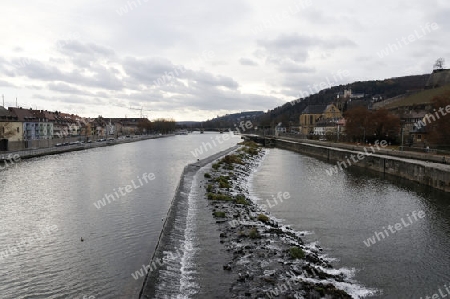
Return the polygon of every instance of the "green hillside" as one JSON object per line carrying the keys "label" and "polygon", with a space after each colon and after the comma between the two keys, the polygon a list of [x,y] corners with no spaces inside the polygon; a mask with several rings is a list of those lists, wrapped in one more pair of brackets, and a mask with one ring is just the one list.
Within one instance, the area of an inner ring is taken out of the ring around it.
{"label": "green hillside", "polygon": [[399,100],[386,105],[384,108],[389,109],[393,109],[399,107],[428,104],[431,102],[434,97],[450,91],[450,84],[433,89],[429,89],[421,91],[422,92],[415,93]]}

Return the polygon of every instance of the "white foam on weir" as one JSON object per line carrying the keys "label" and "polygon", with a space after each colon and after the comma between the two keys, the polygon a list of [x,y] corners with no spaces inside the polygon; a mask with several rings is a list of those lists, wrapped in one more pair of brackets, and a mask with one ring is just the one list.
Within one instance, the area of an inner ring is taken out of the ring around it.
{"label": "white foam on weir", "polygon": [[345,267],[338,269],[333,269],[325,268],[321,266],[313,266],[317,269],[318,269],[327,274],[333,275],[337,275],[342,274],[347,278],[352,278],[355,276],[356,270],[355,268],[345,268]]}
{"label": "white foam on weir", "polygon": [[324,261],[331,262],[339,262],[340,260],[340,259],[333,257],[329,257],[329,255],[327,254],[319,254],[319,258],[323,259]]}
{"label": "white foam on weir", "polygon": [[197,175],[194,175],[189,194],[187,197],[188,203],[188,209],[186,219],[186,226],[184,234],[183,247],[183,252],[181,260],[180,293],[177,297],[177,299],[181,299],[190,298],[190,295],[193,295],[197,293],[199,289],[199,285],[195,281],[196,268],[193,259],[196,251],[195,247],[196,225],[196,211],[197,207],[196,200],[199,195],[197,191],[199,187]]}
{"label": "white foam on weir", "polygon": [[259,167],[260,167],[269,151],[263,149],[264,153],[260,159],[256,162],[256,165],[252,165],[250,173],[247,179],[243,182],[244,186],[248,191],[248,195],[251,201],[255,203],[264,200],[255,195],[253,183],[255,173],[258,172]]}
{"label": "white foam on weir", "polygon": [[[281,228],[283,232],[291,232],[295,234],[296,236],[301,238],[307,235],[312,235],[315,233],[312,231],[299,231],[292,229],[291,230],[290,225],[283,225]],[[290,229],[286,229],[289,227]]]}
{"label": "white foam on weir", "polygon": [[307,244],[305,244],[305,247],[314,248],[319,245],[319,241],[313,241]]}
{"label": "white foam on weir", "polygon": [[[318,284],[319,283],[328,283],[333,284],[336,288],[347,292],[351,297],[357,299],[381,293],[379,290],[367,288],[351,280],[355,275],[356,270],[347,268],[333,269],[328,269],[321,267],[317,267],[322,271],[331,275],[337,275],[342,274],[349,282],[338,282],[332,279],[320,280],[305,277],[302,275],[298,277],[302,280]],[[264,199],[259,198],[254,191],[254,184],[253,186],[254,175],[258,170],[264,159],[268,153],[266,150],[264,154],[261,158],[251,165],[250,174],[246,179],[240,180],[238,178],[238,183],[245,188],[251,201],[258,205],[258,203]],[[304,245],[305,252],[318,252],[316,245],[319,245],[319,241],[315,241]],[[299,236],[302,234],[307,235],[311,235],[315,233],[312,231],[303,231],[289,230]],[[271,219],[279,223],[283,221],[282,219],[278,219],[269,213]],[[338,260],[338,259],[329,257],[324,254],[318,254],[323,256],[325,260]],[[290,225],[284,225],[280,227],[283,231],[287,231],[286,228]]]}
{"label": "white foam on weir", "polygon": [[350,282],[338,282],[332,279],[320,280],[311,278],[307,278],[302,275],[302,276],[297,277],[303,281],[312,283],[316,284],[320,283],[325,284],[331,284],[338,289],[342,290],[349,294],[352,298],[357,299],[365,298],[374,295],[379,294],[379,290],[367,288],[361,285]]}

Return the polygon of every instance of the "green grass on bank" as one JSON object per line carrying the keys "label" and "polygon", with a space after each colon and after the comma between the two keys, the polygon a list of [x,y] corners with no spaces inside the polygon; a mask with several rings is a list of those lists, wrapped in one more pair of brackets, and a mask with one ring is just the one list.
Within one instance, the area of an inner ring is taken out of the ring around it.
{"label": "green grass on bank", "polygon": [[424,90],[393,102],[382,107],[388,109],[392,109],[398,107],[426,104],[430,104],[435,96],[438,96],[450,91],[450,84],[443,86],[437,88]]}

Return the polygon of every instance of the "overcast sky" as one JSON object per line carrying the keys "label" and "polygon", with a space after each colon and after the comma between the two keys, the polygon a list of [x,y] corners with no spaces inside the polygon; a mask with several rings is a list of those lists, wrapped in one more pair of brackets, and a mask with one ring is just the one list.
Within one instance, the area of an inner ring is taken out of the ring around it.
{"label": "overcast sky", "polygon": [[325,87],[361,80],[378,79],[431,72],[436,58],[445,57],[450,65],[450,41],[448,37],[450,21],[450,0],[375,1],[347,0],[256,1],[236,0],[219,1],[89,0],[2,0],[1,34],[0,81],[1,92],[5,97],[5,106],[15,106],[16,96],[19,106],[75,113],[84,116],[138,117],[141,111],[130,109],[143,107],[143,114],[152,119],[159,117],[172,117],[178,120],[205,120],[222,114],[252,110],[267,110]]}

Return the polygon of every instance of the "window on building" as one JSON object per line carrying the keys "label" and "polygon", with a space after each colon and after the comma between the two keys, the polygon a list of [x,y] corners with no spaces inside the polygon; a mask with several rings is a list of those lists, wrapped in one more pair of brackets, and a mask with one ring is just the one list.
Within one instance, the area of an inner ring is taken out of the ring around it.
{"label": "window on building", "polygon": [[421,141],[422,138],[421,134],[418,134],[417,137],[417,141]]}

